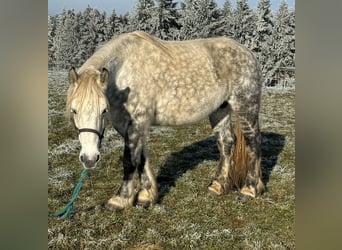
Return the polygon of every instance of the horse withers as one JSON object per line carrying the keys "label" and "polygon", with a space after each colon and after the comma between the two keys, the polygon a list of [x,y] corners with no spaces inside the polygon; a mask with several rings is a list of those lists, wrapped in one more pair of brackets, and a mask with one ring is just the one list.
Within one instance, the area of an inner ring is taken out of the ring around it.
{"label": "horse withers", "polygon": [[[107,203],[108,207],[121,209],[131,207],[135,203],[148,206],[156,202],[158,194],[156,180],[150,165],[147,149],[147,137],[150,126],[155,125],[169,126],[194,123],[208,116],[217,139],[220,155],[220,159],[216,175],[208,188],[209,193],[220,195],[227,193],[233,188],[237,188],[242,195],[254,197],[262,194],[264,190],[260,165],[261,159],[261,138],[259,126],[259,115],[262,79],[260,68],[256,58],[248,49],[231,39],[225,37],[182,41],[164,41],[153,37],[143,32],[134,32],[121,35],[109,41],[100,48],[76,71],[73,67],[68,74],[70,84],[67,97],[67,112],[73,115],[74,122],[79,131],[79,139],[82,147],[79,158],[85,168],[94,169],[100,158],[99,148],[104,130],[104,114],[108,112],[112,125],[124,139],[123,172],[123,179],[120,189]],[[136,194],[133,178],[137,170],[140,182],[140,189]],[[234,132],[231,120],[232,113],[236,114],[237,120]]]}

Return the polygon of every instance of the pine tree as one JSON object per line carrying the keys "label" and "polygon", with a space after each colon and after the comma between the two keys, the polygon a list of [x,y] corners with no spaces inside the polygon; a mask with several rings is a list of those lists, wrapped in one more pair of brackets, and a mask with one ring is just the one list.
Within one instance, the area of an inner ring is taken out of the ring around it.
{"label": "pine tree", "polygon": [[225,35],[229,37],[233,37],[234,36],[233,23],[233,14],[231,2],[230,0],[226,0],[223,6],[222,13],[222,19],[223,31],[223,35]]}
{"label": "pine tree", "polygon": [[180,22],[181,26],[180,33],[180,38],[183,39],[206,38],[221,35],[223,32],[223,19],[221,19],[220,11],[216,3],[212,0],[197,0],[199,1],[191,0],[185,0],[182,6]]}
{"label": "pine tree", "polygon": [[[280,68],[289,67],[294,67],[295,49],[295,27],[294,12],[290,12],[287,3],[284,1],[282,1],[278,10],[275,15],[273,32],[272,35],[273,44],[272,51],[272,58],[274,65],[271,73],[275,76],[275,75],[280,73]],[[282,77],[289,77],[287,76],[279,76]]]}
{"label": "pine tree", "polygon": [[116,35],[120,34],[121,25],[119,16],[117,15],[115,10],[113,10],[112,14],[106,18],[105,19],[105,38],[106,40],[110,40],[113,36],[118,36]]}
{"label": "pine tree", "polygon": [[106,33],[104,25],[105,23],[104,19],[104,15],[101,15],[98,10],[93,9],[89,6],[81,13],[81,12],[77,14],[78,19],[77,21],[79,25],[78,36],[78,51],[75,56],[78,64],[82,64],[94,53],[95,49],[99,43],[103,42],[106,38],[105,33]]}
{"label": "pine tree", "polygon": [[247,47],[251,48],[253,43],[253,34],[256,27],[255,22],[256,24],[256,16],[252,9],[248,6],[247,0],[237,0],[237,4],[233,14],[233,16],[234,38],[242,44],[246,45]]}
{"label": "pine tree", "polygon": [[157,23],[155,33],[156,36],[165,40],[172,39],[174,36],[176,30],[178,30],[179,26],[177,22],[177,18],[178,16],[176,8],[177,3],[174,3],[173,0],[156,0],[157,4],[155,13],[157,18]]}
{"label": "pine tree", "polygon": [[125,13],[124,15],[120,15],[119,18],[119,23],[120,23],[118,35],[119,34],[135,31],[131,29],[131,23],[129,13]]}
{"label": "pine tree", "polygon": [[92,14],[92,21],[93,29],[95,33],[95,45],[97,45],[106,41],[106,39],[105,32],[106,34],[105,20],[106,16],[105,13],[100,13],[97,9],[93,9]]}
{"label": "pine tree", "polygon": [[54,41],[56,26],[56,18],[52,16],[49,15],[48,18],[48,66],[49,68],[54,67],[55,60],[55,56],[54,53],[55,53],[54,48]]}
{"label": "pine tree", "polygon": [[133,31],[137,30],[144,31],[151,34],[153,33],[156,25],[154,24],[153,23],[153,17],[155,10],[155,5],[153,0],[138,0],[138,1],[132,14],[130,17],[130,29]]}
{"label": "pine tree", "polygon": [[273,77],[272,73],[272,68],[274,67],[274,63],[272,60],[272,51],[271,49],[273,41],[272,42],[273,18],[271,12],[271,7],[270,0],[259,0],[257,8],[257,18],[256,27],[253,39],[253,43],[251,49],[253,50],[261,64],[262,71],[266,82],[270,82]]}
{"label": "pine tree", "polygon": [[77,42],[78,40],[76,35],[77,33],[77,28],[76,15],[74,10],[63,10],[62,14],[58,15],[57,19],[56,28],[56,33],[53,45],[53,47],[55,58],[55,63],[56,67],[60,69],[64,69],[69,68],[74,65],[77,60],[75,57],[76,50],[78,49]]}

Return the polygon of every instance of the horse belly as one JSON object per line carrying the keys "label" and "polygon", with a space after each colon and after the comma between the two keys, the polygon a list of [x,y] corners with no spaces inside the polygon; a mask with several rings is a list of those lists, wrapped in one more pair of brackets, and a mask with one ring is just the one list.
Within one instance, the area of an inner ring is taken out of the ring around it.
{"label": "horse belly", "polygon": [[196,97],[196,95],[190,96],[175,97],[171,98],[160,97],[155,111],[155,125],[182,125],[194,123],[199,121],[207,117],[215,110],[225,101],[224,97],[218,94],[203,93],[203,94]]}
{"label": "horse belly", "polygon": [[201,112],[202,113],[197,112],[190,114],[189,112],[185,111],[178,111],[177,114],[169,112],[170,113],[163,114],[159,114],[156,116],[154,125],[163,125],[165,126],[182,125],[194,123],[201,120],[207,116],[209,115],[209,114]]}

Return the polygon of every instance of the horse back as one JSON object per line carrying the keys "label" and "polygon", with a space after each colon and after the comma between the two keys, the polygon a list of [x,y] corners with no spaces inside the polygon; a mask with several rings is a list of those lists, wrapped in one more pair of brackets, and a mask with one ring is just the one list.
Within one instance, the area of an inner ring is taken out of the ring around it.
{"label": "horse back", "polygon": [[129,38],[125,48],[126,53],[122,58],[122,65],[116,78],[118,87],[122,89],[129,87],[131,91],[126,105],[131,113],[144,111],[155,124],[168,125],[175,125],[195,122],[209,115],[231,96],[234,90],[244,83],[244,79],[251,78],[250,84],[258,85],[258,65],[252,53],[247,49],[230,38],[218,38],[183,41],[163,41],[139,32]]}

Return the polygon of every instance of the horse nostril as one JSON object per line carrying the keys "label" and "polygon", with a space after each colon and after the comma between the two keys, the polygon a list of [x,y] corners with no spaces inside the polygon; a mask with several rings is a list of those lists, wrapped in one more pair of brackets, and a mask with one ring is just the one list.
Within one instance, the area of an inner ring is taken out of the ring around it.
{"label": "horse nostril", "polygon": [[96,161],[97,163],[100,159],[100,155],[98,154],[96,158]]}
{"label": "horse nostril", "polygon": [[80,157],[80,161],[84,163],[84,156],[82,154]]}

